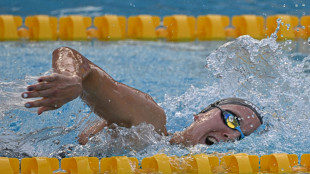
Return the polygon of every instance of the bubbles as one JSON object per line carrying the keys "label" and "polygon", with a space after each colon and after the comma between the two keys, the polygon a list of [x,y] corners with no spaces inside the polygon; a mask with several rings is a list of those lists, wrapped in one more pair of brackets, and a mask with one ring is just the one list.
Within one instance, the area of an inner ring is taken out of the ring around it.
{"label": "bubbles", "polygon": [[26,76],[25,80],[16,81],[14,82],[10,81],[6,82],[4,81],[0,81],[0,99],[1,103],[0,108],[0,118],[4,117],[7,110],[11,110],[16,109],[25,110],[24,106],[24,102],[26,101],[21,100],[21,93],[25,91],[26,89],[27,84],[28,84],[36,80],[37,77],[31,76]]}
{"label": "bubbles", "polygon": [[[112,129],[105,129],[99,134],[91,138],[86,147],[78,144],[76,137],[82,129],[88,126],[89,121],[95,121],[96,115],[86,116],[92,111],[79,100],[73,102],[54,112],[49,112],[39,117],[36,116],[35,111],[26,110],[23,105],[24,101],[20,97],[21,92],[25,90],[25,86],[36,81],[37,76],[28,76],[23,80],[1,81],[0,88],[4,103],[0,108],[4,118],[0,124],[9,126],[0,133],[0,146],[1,154],[15,156],[46,156],[59,158],[84,155],[102,157],[116,155],[136,156],[140,158],[158,153],[181,156],[186,154],[224,152],[237,153],[242,152],[260,155],[278,152],[303,154],[309,143],[307,128],[309,124],[308,111],[310,90],[308,88],[310,81],[309,77],[310,67],[310,56],[302,55],[297,62],[291,59],[300,55],[292,55],[289,49],[283,49],[295,43],[295,41],[277,42],[277,32],[269,38],[261,40],[256,40],[248,36],[243,36],[225,44],[217,43],[215,47],[210,47],[205,43],[184,43],[122,42],[110,44],[95,43],[101,47],[89,47],[77,44],[73,46],[90,57],[94,57],[93,61],[110,72],[124,83],[130,83],[138,86],[137,88],[152,94],[167,114],[167,128],[170,133],[182,130],[193,122],[193,113],[196,113],[218,99],[230,97],[238,97],[250,100],[260,108],[260,112],[264,119],[264,124],[253,134],[240,141],[225,143],[221,143],[211,146],[199,145],[189,148],[169,144],[170,137],[159,136],[151,125],[143,124],[130,128],[116,127]],[[157,72],[149,78],[141,76],[152,72]],[[254,119],[254,115],[249,114],[247,119]],[[126,59],[115,59],[123,55]],[[127,67],[120,70],[116,66]],[[154,77],[160,73],[159,79]],[[281,26],[281,19],[277,22]],[[131,73],[128,78],[123,77]],[[178,90],[182,92],[170,93]],[[186,66],[181,66],[183,61]],[[171,62],[171,66],[166,66]],[[207,68],[203,68],[206,63]],[[166,76],[170,77],[167,81]]]}
{"label": "bubbles", "polygon": [[130,3],[128,4],[132,7],[136,7],[137,6],[133,3]]}
{"label": "bubbles", "polygon": [[142,151],[147,147],[152,145],[163,146],[167,146],[167,137],[157,134],[153,126],[143,123],[142,124],[128,128],[120,127],[116,125],[114,129],[106,129],[99,134],[91,138],[88,144],[91,148],[84,147],[88,152],[90,156],[97,156],[101,154],[108,155],[121,155],[127,153],[138,155],[138,153]]}
{"label": "bubbles", "polygon": [[[308,95],[309,89],[304,86],[309,86],[309,74],[304,72],[308,67],[308,57],[305,57],[302,62],[297,63],[290,60],[289,53],[291,49],[292,41],[288,41],[283,43],[276,42],[276,36],[277,32],[275,32],[272,37],[258,41],[247,36],[243,36],[218,48],[207,57],[207,65],[209,69],[211,68],[214,76],[221,76],[218,83],[212,85],[217,85],[220,89],[221,93],[219,98],[224,98],[230,96],[236,96],[248,99],[263,108],[261,112],[264,117],[264,121],[268,126],[268,132],[266,136],[273,137],[265,140],[260,137],[253,141],[257,143],[253,148],[258,149],[256,145],[264,147],[271,143],[279,144],[276,140],[281,138],[294,143],[290,143],[296,153],[299,151],[297,147],[305,147],[300,143],[304,141],[303,136],[294,136],[290,131],[294,130],[297,125],[302,124],[305,128],[309,121],[303,122],[300,115],[307,112],[309,102]],[[227,88],[220,84],[230,84]],[[278,26],[281,25],[281,20],[278,18]],[[305,130],[298,129],[297,132],[305,132]],[[271,117],[276,112],[277,117]],[[286,152],[291,150],[286,149],[281,149]],[[284,50],[284,46],[289,48]]]}
{"label": "bubbles", "polygon": [[60,141],[58,140],[54,140],[53,143],[57,145],[61,144],[60,143]]}

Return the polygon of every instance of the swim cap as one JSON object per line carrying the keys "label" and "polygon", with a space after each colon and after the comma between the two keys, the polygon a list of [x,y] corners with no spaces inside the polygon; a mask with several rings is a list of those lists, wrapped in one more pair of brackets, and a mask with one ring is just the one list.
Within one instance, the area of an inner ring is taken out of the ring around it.
{"label": "swim cap", "polygon": [[215,102],[211,104],[201,111],[200,113],[205,113],[211,110],[217,106],[225,105],[230,104],[238,105],[247,107],[253,111],[257,116],[260,121],[261,124],[263,124],[263,119],[261,115],[259,114],[258,109],[254,104],[246,100],[239,98],[225,98],[227,99],[222,99]]}

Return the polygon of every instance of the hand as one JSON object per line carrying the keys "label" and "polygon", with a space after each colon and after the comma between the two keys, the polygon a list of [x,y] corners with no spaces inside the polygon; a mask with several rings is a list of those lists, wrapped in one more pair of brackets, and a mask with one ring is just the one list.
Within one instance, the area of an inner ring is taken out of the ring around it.
{"label": "hand", "polygon": [[40,77],[37,84],[31,85],[27,87],[28,92],[21,93],[23,98],[34,98],[43,97],[43,98],[30,102],[25,103],[25,107],[28,108],[39,107],[37,111],[39,115],[44,112],[50,110],[54,110],[59,108],[68,102],[78,97],[82,92],[82,80],[79,76],[75,75],[66,75],[55,73],[54,74]]}
{"label": "hand", "polygon": [[78,141],[80,145],[84,145],[88,142],[90,135],[84,134],[86,133],[82,133],[78,135]]}

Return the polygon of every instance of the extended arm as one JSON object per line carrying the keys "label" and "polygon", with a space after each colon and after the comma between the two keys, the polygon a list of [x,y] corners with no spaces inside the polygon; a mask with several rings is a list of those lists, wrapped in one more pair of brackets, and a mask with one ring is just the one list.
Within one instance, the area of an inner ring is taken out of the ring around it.
{"label": "extended arm", "polygon": [[40,114],[45,111],[56,109],[79,96],[90,106],[95,113],[107,121],[107,124],[115,123],[121,126],[129,127],[144,122],[154,125],[156,132],[167,134],[165,126],[166,122],[166,117],[162,108],[148,95],[138,90],[117,82],[109,76],[106,72],[96,65],[91,62],[78,52],[70,48],[63,47],[53,51],[53,68],[55,73],[51,75],[38,78],[39,83],[28,87],[28,92],[21,94],[25,98],[43,97],[42,99],[36,100],[25,104],[26,107],[39,107],[38,114]]}
{"label": "extended arm", "polygon": [[101,119],[102,120],[96,121],[96,122],[91,125],[93,126],[88,127],[81,132],[78,137],[78,140],[81,145],[85,145],[88,141],[88,137],[89,138],[98,133],[105,127],[107,126],[107,122],[105,120]]}

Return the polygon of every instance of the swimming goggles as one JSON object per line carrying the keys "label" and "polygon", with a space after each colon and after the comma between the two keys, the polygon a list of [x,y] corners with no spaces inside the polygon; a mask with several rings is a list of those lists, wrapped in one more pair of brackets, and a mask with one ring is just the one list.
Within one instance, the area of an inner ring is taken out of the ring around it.
{"label": "swimming goggles", "polygon": [[[222,118],[224,122],[224,124],[228,126],[230,128],[234,130],[235,130],[239,131],[241,135],[240,136],[238,139],[239,140],[243,139],[245,136],[242,131],[240,125],[238,118],[235,114],[229,111],[223,109],[216,105],[211,106],[219,109],[220,109]],[[201,112],[199,113],[205,113],[204,110]]]}

